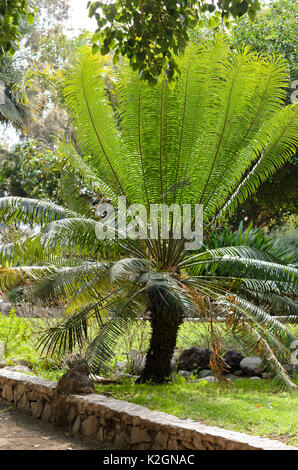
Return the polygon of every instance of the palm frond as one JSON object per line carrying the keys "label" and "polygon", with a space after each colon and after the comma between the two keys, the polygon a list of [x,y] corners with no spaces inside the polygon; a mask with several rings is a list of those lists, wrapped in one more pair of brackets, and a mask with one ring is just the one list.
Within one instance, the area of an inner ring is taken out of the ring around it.
{"label": "palm frond", "polygon": [[53,221],[62,219],[68,217],[73,217],[76,215],[67,209],[49,201],[43,201],[29,198],[15,197],[9,197],[0,198],[0,219],[6,223],[13,222],[20,222],[39,225],[43,226]]}

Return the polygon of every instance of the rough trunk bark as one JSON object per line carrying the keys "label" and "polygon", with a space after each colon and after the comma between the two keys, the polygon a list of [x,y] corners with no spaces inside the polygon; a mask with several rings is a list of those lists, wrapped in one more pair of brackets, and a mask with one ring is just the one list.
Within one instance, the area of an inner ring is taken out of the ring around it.
{"label": "rough trunk bark", "polygon": [[142,383],[150,381],[153,383],[167,383],[171,378],[171,361],[176,343],[179,329],[181,322],[181,318],[171,319],[171,321],[163,315],[160,315],[158,311],[151,313],[150,321],[152,329],[152,332],[149,349],[147,353],[145,367],[137,383]]}

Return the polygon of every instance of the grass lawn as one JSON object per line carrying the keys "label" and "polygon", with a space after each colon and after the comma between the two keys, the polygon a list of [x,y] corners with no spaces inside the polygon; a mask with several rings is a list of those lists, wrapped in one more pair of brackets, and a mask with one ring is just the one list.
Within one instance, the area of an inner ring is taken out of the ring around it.
{"label": "grass lawn", "polygon": [[[96,392],[145,406],[155,411],[163,411],[181,418],[187,418],[197,420],[205,424],[214,425],[228,429],[280,440],[289,445],[298,445],[298,397],[297,393],[280,392],[271,380],[252,381],[248,379],[236,380],[234,384],[222,387],[217,384],[211,384],[206,381],[197,383],[186,382],[184,379],[180,378],[172,384],[164,385],[137,385],[128,382],[121,385],[112,385],[96,386]],[[298,376],[295,381],[298,385]]]}

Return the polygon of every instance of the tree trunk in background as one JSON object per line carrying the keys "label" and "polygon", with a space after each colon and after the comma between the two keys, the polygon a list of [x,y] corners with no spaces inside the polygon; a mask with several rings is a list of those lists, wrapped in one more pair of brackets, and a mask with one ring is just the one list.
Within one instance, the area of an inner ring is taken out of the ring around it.
{"label": "tree trunk in background", "polygon": [[173,318],[169,315],[162,315],[162,312],[151,312],[150,324],[151,323],[152,332],[149,349],[147,353],[145,367],[137,383],[143,383],[149,381],[160,384],[168,382],[171,377],[171,362],[176,344],[179,328],[182,321],[181,317],[179,318]]}

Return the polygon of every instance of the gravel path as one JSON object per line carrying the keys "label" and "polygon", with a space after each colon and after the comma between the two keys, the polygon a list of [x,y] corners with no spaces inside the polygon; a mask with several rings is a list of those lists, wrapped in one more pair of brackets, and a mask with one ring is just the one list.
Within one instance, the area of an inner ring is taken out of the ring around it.
{"label": "gravel path", "polygon": [[37,419],[18,409],[14,409],[7,403],[0,399],[0,450],[110,450],[112,446],[102,444],[96,441],[87,440],[82,437],[74,437],[65,432],[54,427],[49,423]]}

